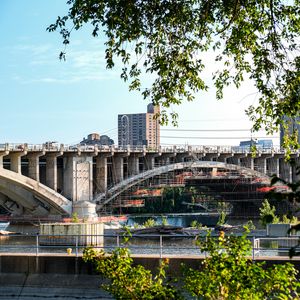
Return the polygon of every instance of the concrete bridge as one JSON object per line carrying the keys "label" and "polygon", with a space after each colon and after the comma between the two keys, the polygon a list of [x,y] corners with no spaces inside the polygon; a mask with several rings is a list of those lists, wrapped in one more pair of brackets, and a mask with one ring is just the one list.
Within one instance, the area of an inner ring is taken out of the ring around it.
{"label": "concrete bridge", "polygon": [[[236,169],[240,172],[247,170],[260,177],[270,176],[275,174],[286,180],[291,181],[296,179],[296,170],[284,161],[284,152],[279,149],[268,149],[260,151],[254,156],[246,150],[238,147],[222,146],[173,147],[153,149],[141,148],[127,148],[87,146],[70,146],[47,143],[42,145],[16,144],[0,144],[0,206],[15,215],[30,215],[41,216],[62,215],[69,216],[76,211],[80,215],[96,216],[96,203],[100,206],[111,200],[119,193],[128,187],[147,178],[162,173],[185,167],[193,162],[198,162],[193,166],[215,170],[219,168]],[[295,152],[292,157],[299,162],[299,153]]]}

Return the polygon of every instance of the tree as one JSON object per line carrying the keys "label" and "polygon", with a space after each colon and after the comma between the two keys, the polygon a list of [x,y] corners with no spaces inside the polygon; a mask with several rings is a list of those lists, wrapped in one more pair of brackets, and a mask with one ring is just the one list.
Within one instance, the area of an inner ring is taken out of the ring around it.
{"label": "tree", "polygon": [[[258,106],[249,108],[248,113],[253,123],[253,129],[258,130],[264,126],[269,134],[278,129],[278,125],[284,123],[283,116],[292,117],[299,115],[300,105],[299,95],[300,73],[299,39],[300,27],[300,0],[177,0],[122,0],[118,1],[100,0],[68,0],[69,10],[66,16],[56,18],[56,22],[46,29],[51,32],[58,30],[62,36],[64,45],[69,44],[72,30],[78,30],[86,24],[92,24],[92,35],[95,37],[103,31],[106,38],[106,56],[107,68],[113,68],[116,58],[120,58],[123,64],[121,78],[126,81],[130,80],[128,89],[141,91],[143,97],[151,100],[153,104],[159,104],[163,107],[160,118],[162,123],[166,123],[169,117],[167,110],[171,105],[193,100],[196,92],[208,89],[208,84],[203,75],[206,64],[206,52],[212,51],[219,67],[212,79],[216,88],[216,98],[222,99],[224,87],[232,84],[239,88],[245,77],[249,77],[254,83],[260,96]],[[151,86],[144,88],[141,83],[142,71],[156,75]],[[170,112],[172,119],[175,124],[177,117],[176,112]],[[65,59],[66,51],[60,52],[60,58]]]}
{"label": "tree", "polygon": [[254,300],[273,299],[299,299],[299,283],[296,277],[297,272],[291,264],[276,265],[267,269],[263,263],[254,263],[247,257],[251,252],[251,243],[247,238],[247,230],[243,236],[226,236],[222,231],[219,237],[212,237],[208,235],[205,240],[199,243],[200,251],[210,252],[202,264],[200,270],[185,267],[183,277],[178,278],[184,285],[172,285],[165,274],[169,263],[167,259],[162,260],[156,276],[142,266],[134,265],[128,249],[124,248],[117,249],[108,254],[103,250],[97,251],[88,247],[84,252],[83,260],[92,263],[98,272],[111,281],[103,287],[117,299],[181,299],[188,292],[197,299],[224,300],[250,299]]}
{"label": "tree", "polygon": [[108,256],[103,250],[97,251],[91,248],[86,248],[82,257],[84,261],[93,263],[97,271],[110,280],[110,284],[103,285],[103,288],[110,293],[117,299],[127,299],[138,300],[142,299],[153,300],[158,299],[162,300],[177,299],[182,299],[180,292],[173,286],[168,283],[166,279],[165,269],[168,267],[168,260],[163,260],[159,268],[157,276],[152,275],[151,271],[146,269],[142,265],[133,266],[133,260],[130,256],[129,250],[125,248],[119,248],[115,250]]}
{"label": "tree", "polygon": [[221,232],[219,238],[215,239],[209,235],[206,240],[200,243],[200,247],[201,251],[209,252],[209,256],[204,261],[200,270],[191,269],[187,269],[184,275],[185,287],[196,299],[220,300],[253,299],[251,300],[274,299],[298,299],[299,284],[296,278],[297,270],[290,264],[275,265],[271,268],[267,268],[261,263],[253,263],[248,257],[251,252],[251,243],[246,237],[247,231],[242,237],[234,236],[225,236],[224,232]]}
{"label": "tree", "polygon": [[263,226],[266,227],[267,224],[274,223],[278,223],[279,219],[278,218],[275,214],[276,210],[275,206],[271,206],[268,200],[266,199],[265,199],[262,204],[262,206],[263,207],[259,208],[260,212],[260,221]]}

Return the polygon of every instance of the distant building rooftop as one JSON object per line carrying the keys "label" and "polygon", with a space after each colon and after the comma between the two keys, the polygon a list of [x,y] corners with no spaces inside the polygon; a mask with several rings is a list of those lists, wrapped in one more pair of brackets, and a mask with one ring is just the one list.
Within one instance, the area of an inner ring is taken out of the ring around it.
{"label": "distant building rooftop", "polygon": [[105,135],[101,135],[97,133],[92,133],[88,135],[87,138],[83,138],[83,139],[80,143],[80,144],[91,145],[98,145],[102,146],[103,145],[107,145],[109,146],[114,144],[114,142],[109,136]]}

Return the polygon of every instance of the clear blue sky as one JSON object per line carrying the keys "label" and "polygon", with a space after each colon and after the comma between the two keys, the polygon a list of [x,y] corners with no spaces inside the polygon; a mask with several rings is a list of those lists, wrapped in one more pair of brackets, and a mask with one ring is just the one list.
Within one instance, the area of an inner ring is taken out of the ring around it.
{"label": "clear blue sky", "polygon": [[[16,142],[41,143],[51,140],[67,144],[79,142],[83,137],[92,132],[109,135],[117,142],[117,114],[122,113],[130,113],[145,112],[147,104],[138,93],[129,92],[126,84],[120,80],[118,70],[106,70],[105,66],[103,38],[92,38],[89,28],[76,32],[73,36],[67,50],[67,62],[59,62],[58,55],[63,48],[60,36],[56,33],[46,33],[46,28],[55,21],[57,16],[65,14],[68,8],[64,0],[0,0],[0,107],[1,111],[0,126],[0,143],[9,142]],[[197,95],[197,101],[185,104],[179,108],[174,107],[179,113],[179,129],[250,129],[251,125],[244,113],[245,108],[256,101],[255,90],[250,83],[246,83],[243,89],[239,91],[230,88],[225,94],[225,99],[221,102],[216,102],[213,89],[209,93]],[[227,144],[237,145],[240,140],[220,140],[221,136],[251,137],[249,132],[229,133],[193,132],[176,132],[162,131],[162,144]],[[216,140],[204,139],[205,136],[218,137]],[[175,135],[183,138],[168,138]],[[265,136],[262,132],[256,136]]]}

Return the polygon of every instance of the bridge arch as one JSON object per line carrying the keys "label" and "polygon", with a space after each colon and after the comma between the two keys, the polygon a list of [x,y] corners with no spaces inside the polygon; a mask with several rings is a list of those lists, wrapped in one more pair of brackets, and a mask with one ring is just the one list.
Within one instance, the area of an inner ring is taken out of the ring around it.
{"label": "bridge arch", "polygon": [[52,189],[44,185],[39,182],[15,172],[1,168],[0,169],[0,205],[9,200],[5,200],[6,196],[7,197],[21,206],[25,207],[34,214],[41,215],[45,215],[48,207],[50,213],[56,212],[56,214],[67,215],[71,215],[72,211],[72,202],[60,194],[56,192]]}
{"label": "bridge arch", "polygon": [[126,179],[121,182],[117,184],[106,192],[99,195],[95,197],[94,202],[98,204],[99,208],[103,207],[105,205],[114,199],[123,192],[129,188],[142,182],[155,176],[177,170],[188,168],[212,168],[232,170],[237,171],[242,174],[245,174],[257,177],[263,179],[266,183],[270,183],[270,177],[267,175],[257,171],[237,165],[214,161],[195,161],[193,162],[183,162],[167,165],[152,169],[131,177]]}

